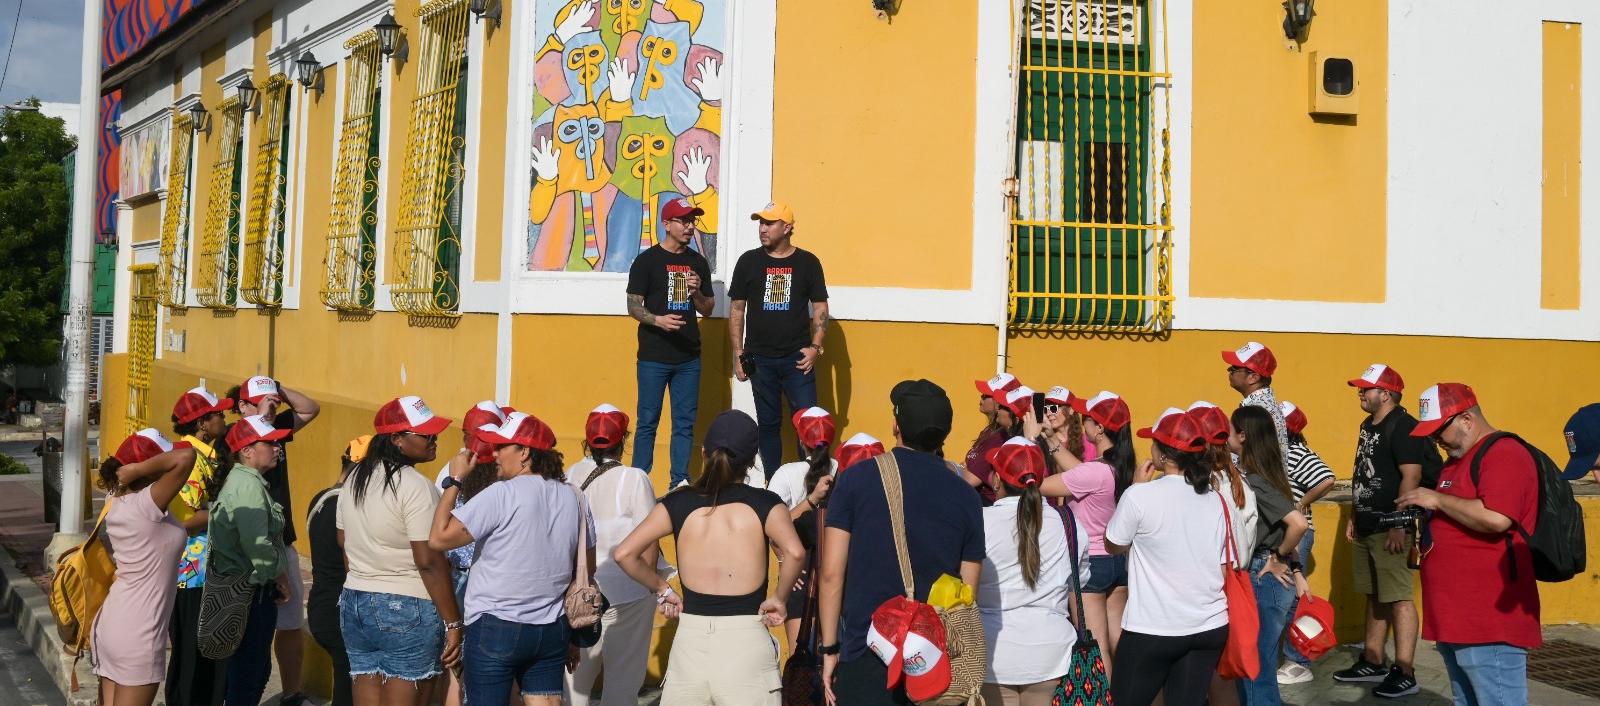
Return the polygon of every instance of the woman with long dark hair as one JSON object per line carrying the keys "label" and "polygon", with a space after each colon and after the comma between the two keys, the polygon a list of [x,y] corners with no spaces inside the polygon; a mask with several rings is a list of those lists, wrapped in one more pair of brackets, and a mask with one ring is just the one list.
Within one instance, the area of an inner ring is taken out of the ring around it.
{"label": "woman with long dark hair", "polygon": [[[480,428],[487,425],[497,428],[504,423],[513,409],[495,404],[492,400],[483,400],[467,411],[462,418],[462,449],[471,455],[471,466],[459,483],[460,492],[456,497],[452,509],[460,507],[498,479],[494,445],[480,437]],[[465,606],[465,594],[471,566],[476,556],[476,544],[470,542],[466,545],[445,551],[445,557],[451,568],[452,584],[458,605]],[[443,699],[444,706],[461,706],[464,700],[464,688],[459,678],[458,669],[445,670],[443,681],[446,690]],[[451,474],[452,462],[448,462],[439,470],[434,483],[442,488]]]}
{"label": "woman with long dark hair", "polygon": [[1212,470],[1205,458],[1205,440],[1194,420],[1182,410],[1170,408],[1152,426],[1138,430],[1138,437],[1152,439],[1150,456],[1136,474],[1139,481],[1125,492],[1106,530],[1105,541],[1108,552],[1129,555],[1129,595],[1110,693],[1117,706],[1147,706],[1162,692],[1167,706],[1198,706],[1203,703],[1229,633],[1227,603],[1223,591],[1224,542],[1227,532],[1222,503],[1212,486]]}
{"label": "woman with long dark hair", "polygon": [[218,704],[224,697],[227,661],[207,659],[199,650],[199,617],[205,581],[205,558],[209,551],[209,506],[224,483],[232,462],[223,438],[229,428],[223,413],[234,406],[231,398],[217,396],[202,385],[185,392],[175,404],[171,418],[175,435],[195,449],[195,462],[187,480],[167,508],[189,534],[176,570],[177,593],[169,627],[171,650],[164,686],[166,703],[177,706]]}
{"label": "woman with long dark hair", "polygon": [[1298,553],[1299,540],[1308,526],[1303,514],[1294,508],[1293,491],[1283,464],[1284,457],[1273,418],[1265,409],[1253,406],[1240,406],[1231,415],[1233,433],[1228,444],[1231,451],[1238,455],[1245,479],[1257,497],[1256,548],[1249,567],[1260,619],[1257,642],[1261,661],[1260,671],[1254,680],[1239,680],[1240,697],[1246,706],[1276,706],[1281,703],[1277,673],[1280,640],[1286,627],[1289,607],[1307,590]]}
{"label": "woman with long dark hair", "polygon": [[349,570],[340,600],[341,628],[351,666],[355,701],[362,704],[428,704],[434,677],[459,662],[463,633],[460,606],[454,594],[449,564],[441,551],[430,547],[428,541],[440,490],[414,468],[437,456],[437,437],[451,422],[435,415],[419,397],[407,396],[387,402],[374,417],[374,434],[364,458],[352,470],[336,505],[340,542],[346,553]]}
{"label": "woman with long dark hair", "polygon": [[1236,568],[1246,569],[1255,547],[1256,539],[1255,525],[1258,517],[1256,494],[1245,479],[1229,447],[1229,440],[1234,432],[1228,414],[1210,402],[1197,400],[1186,412],[1195,420],[1207,442],[1206,455],[1208,463],[1213,470],[1213,487],[1233,504],[1230,514],[1240,555]]}
{"label": "woman with long dark hair", "polygon": [[964,459],[964,479],[977,490],[984,506],[992,504],[995,493],[987,481],[993,472],[987,461],[987,454],[1018,433],[1019,417],[1010,410],[1003,408],[1001,404],[1007,394],[1022,387],[1020,382],[1013,374],[1001,373],[986,380],[975,381],[975,386],[980,395],[978,411],[985,416],[986,423],[975,438]]}
{"label": "woman with long dark hair", "polygon": [[[663,616],[680,619],[665,677],[661,706],[719,703],[777,706],[782,702],[777,646],[767,629],[783,624],[787,614],[786,602],[806,558],[787,508],[775,493],[743,484],[746,471],[754,464],[758,445],[757,423],[746,414],[732,409],[716,416],[704,440],[705,466],[692,485],[670,492],[614,552],[614,558],[633,579],[653,591]],[[682,598],[655,571],[645,551],[670,534],[676,538]],[[780,560],[778,582],[771,597],[767,596],[769,543]]]}
{"label": "woman with long dark hair", "polygon": [[1076,637],[1069,615],[1072,562],[1079,562],[1080,580],[1087,578],[1088,537],[1081,523],[1075,523],[1077,556],[1072,556],[1066,530],[1055,511],[1047,506],[1038,490],[1048,466],[1038,444],[1018,436],[989,453],[997,501],[983,510],[986,552],[977,598],[989,650],[982,696],[991,705],[1049,706],[1058,680],[1069,670]]}
{"label": "woman with long dark hair", "polygon": [[110,706],[146,706],[153,703],[167,663],[168,629],[177,587],[172,570],[186,541],[186,530],[167,510],[195,464],[195,449],[172,443],[151,427],[129,436],[99,467],[99,482],[109,495],[102,531],[116,566],[116,576],[91,628],[94,648],[91,654],[95,674],[99,677],[100,703]]}
{"label": "woman with long dark hair", "polygon": [[[836,430],[833,418],[824,408],[814,406],[796,411],[792,420],[801,447],[806,453],[805,460],[779,466],[767,486],[786,504],[807,557],[813,557],[817,535],[816,510],[824,506],[830,491],[838,465],[831,456]],[[788,598],[785,631],[791,651],[796,643],[807,595],[805,584],[812,576],[809,566],[802,568],[801,576]]]}

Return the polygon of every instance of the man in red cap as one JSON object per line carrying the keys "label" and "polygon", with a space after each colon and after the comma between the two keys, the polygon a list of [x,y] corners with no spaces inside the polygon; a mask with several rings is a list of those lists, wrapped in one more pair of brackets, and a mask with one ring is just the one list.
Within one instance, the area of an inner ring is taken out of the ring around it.
{"label": "man in red cap", "polygon": [[661,206],[662,239],[638,255],[630,267],[627,288],[627,313],[638,321],[637,394],[637,431],[632,462],[647,474],[652,470],[656,433],[661,416],[663,395],[671,388],[670,486],[675,487],[688,481],[688,461],[693,445],[693,426],[698,406],[701,342],[697,318],[711,315],[714,305],[710,267],[705,256],[689,247],[695,235],[695,221],[705,210],[690,204],[686,198],[675,198]]}
{"label": "man in red cap", "polygon": [[[1527,704],[1527,650],[1541,646],[1540,604],[1531,551],[1525,539],[1535,531],[1541,484],[1533,454],[1515,437],[1499,434],[1486,418],[1471,388],[1461,383],[1441,383],[1425,391],[1418,400],[1419,420],[1411,435],[1432,438],[1450,456],[1440,472],[1437,490],[1416,487],[1398,497],[1399,507],[1429,510],[1421,566],[1425,638],[1438,642],[1457,703]],[[1479,468],[1475,478],[1472,467],[1476,458]]]}
{"label": "man in red cap", "polygon": [[[783,461],[781,430],[783,424],[782,401],[786,397],[791,413],[817,404],[815,364],[823,354],[829,311],[824,269],[816,255],[791,244],[795,218],[792,208],[782,203],[768,203],[764,209],[751,214],[751,219],[759,222],[760,246],[740,255],[729,281],[729,329],[736,378],[751,381],[760,432],[761,462],[769,482]],[[801,449],[798,455],[803,457],[810,449]]]}
{"label": "man in red cap", "polygon": [[[1396,511],[1395,498],[1418,487],[1426,465],[1438,466],[1437,454],[1425,440],[1411,435],[1418,422],[1400,405],[1405,384],[1397,371],[1378,362],[1347,384],[1357,389],[1361,409],[1369,414],[1360,426],[1353,477],[1352,514],[1345,528],[1345,538],[1352,543],[1352,574],[1355,590],[1367,596],[1365,649],[1352,666],[1333,674],[1335,680],[1346,682],[1381,682],[1373,691],[1378,696],[1397,696],[1415,692],[1413,661],[1418,635],[1418,619],[1413,596],[1413,577],[1406,558],[1413,540],[1404,528],[1382,529],[1378,519]],[[1391,626],[1395,636],[1395,665],[1386,664],[1385,648]]]}
{"label": "man in red cap", "polygon": [[1280,453],[1288,450],[1288,434],[1284,418],[1272,388],[1272,380],[1278,363],[1271,350],[1259,342],[1251,341],[1235,350],[1222,351],[1221,356],[1229,366],[1227,370],[1229,386],[1242,396],[1241,406],[1256,406],[1266,410],[1273,420],[1279,443]]}

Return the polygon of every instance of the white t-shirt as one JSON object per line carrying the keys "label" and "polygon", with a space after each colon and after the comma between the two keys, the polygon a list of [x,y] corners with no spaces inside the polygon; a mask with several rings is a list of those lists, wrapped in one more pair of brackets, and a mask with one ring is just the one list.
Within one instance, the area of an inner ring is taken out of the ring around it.
{"label": "white t-shirt", "polygon": [[1131,547],[1128,567],[1129,595],[1122,623],[1125,630],[1157,636],[1191,635],[1227,625],[1228,619],[1222,572],[1225,531],[1222,506],[1216,491],[1198,495],[1181,476],[1166,476],[1127,488],[1104,535],[1109,543]]}
{"label": "white t-shirt", "polygon": [[[778,495],[791,510],[801,504],[807,496],[805,488],[805,478],[810,469],[809,462],[792,462],[780,466],[766,487]],[[830,474],[836,474],[838,469],[837,460],[830,460]]]}
{"label": "white t-shirt", "polygon": [[348,487],[338,498],[336,526],[344,532],[344,548],[348,566],[347,588],[368,592],[396,594],[426,599],[430,597],[421,579],[412,554],[411,542],[428,540],[440,491],[410,465],[395,471],[393,489],[385,487],[383,466],[379,463],[368,478],[362,501],[357,505],[355,487]]}
{"label": "white t-shirt", "polygon": [[[1016,541],[1016,518],[1020,497],[1007,497],[982,510],[986,548],[978,590],[978,602],[989,649],[984,682],[1011,685],[1029,684],[1058,678],[1068,671],[1076,638],[1068,611],[1071,599],[1069,548],[1062,516],[1051,506],[1044,505],[1038,536],[1040,563],[1039,577],[1031,589],[1023,579]],[[1076,524],[1080,585],[1089,581],[1089,540],[1083,523]]]}
{"label": "white t-shirt", "polygon": [[[588,500],[596,534],[596,581],[611,604],[617,606],[650,597],[652,592],[627,575],[612,557],[613,550],[645,519],[657,503],[648,475],[638,468],[620,465],[611,468],[594,480],[584,492]],[[566,474],[568,484],[579,489],[597,467],[592,458],[583,458],[569,468]]]}
{"label": "white t-shirt", "polygon": [[1259,513],[1255,491],[1246,483],[1241,484],[1245,503],[1242,509],[1233,503],[1232,484],[1225,473],[1213,476],[1219,478],[1217,492],[1229,501],[1228,507],[1239,552],[1239,558],[1235,565],[1238,569],[1247,569],[1257,542],[1257,534],[1256,530]]}

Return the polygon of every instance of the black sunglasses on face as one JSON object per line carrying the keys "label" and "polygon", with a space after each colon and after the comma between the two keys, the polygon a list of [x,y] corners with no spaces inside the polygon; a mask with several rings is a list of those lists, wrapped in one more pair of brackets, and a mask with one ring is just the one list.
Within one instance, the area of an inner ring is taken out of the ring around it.
{"label": "black sunglasses on face", "polygon": [[1048,403],[1044,405],[1044,412],[1051,414],[1059,414],[1063,406],[1056,404],[1050,404]]}
{"label": "black sunglasses on face", "polygon": [[436,434],[425,434],[409,431],[402,431],[398,434],[403,435],[415,436],[428,441],[432,441],[436,440],[437,436]]}
{"label": "black sunglasses on face", "polygon": [[1227,370],[1229,374],[1238,373],[1246,373],[1253,372],[1249,369],[1241,366],[1230,366]]}

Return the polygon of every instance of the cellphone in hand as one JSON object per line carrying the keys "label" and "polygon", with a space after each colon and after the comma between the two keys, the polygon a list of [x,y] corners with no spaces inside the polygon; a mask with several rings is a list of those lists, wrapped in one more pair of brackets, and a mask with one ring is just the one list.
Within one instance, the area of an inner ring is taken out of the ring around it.
{"label": "cellphone in hand", "polygon": [[1045,393],[1038,392],[1034,392],[1032,396],[1032,404],[1035,420],[1042,424],[1044,420]]}

